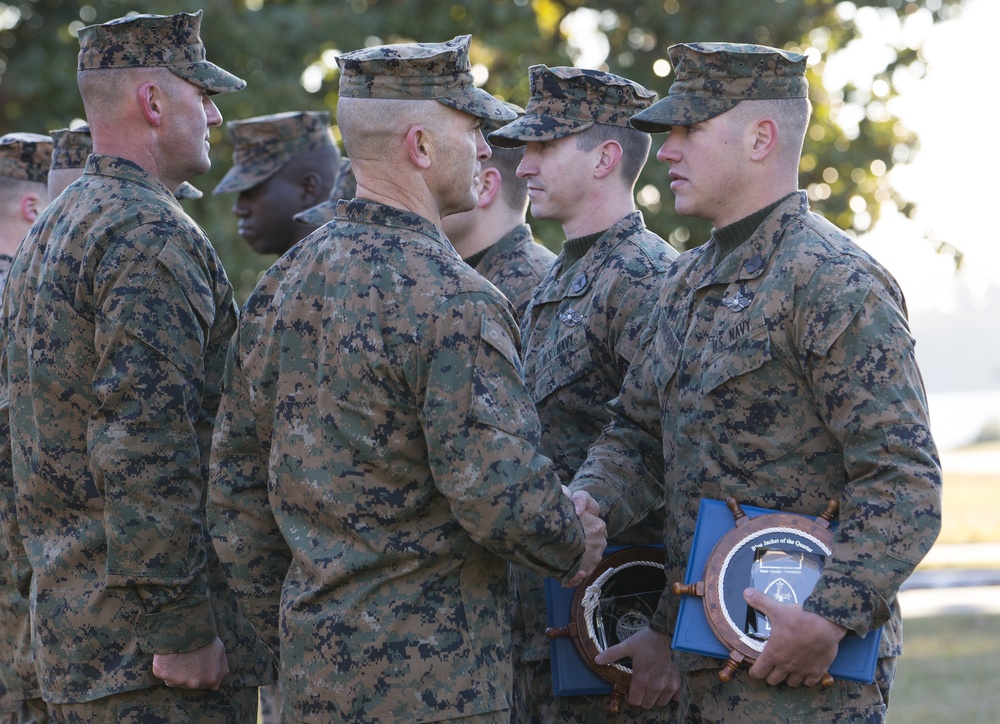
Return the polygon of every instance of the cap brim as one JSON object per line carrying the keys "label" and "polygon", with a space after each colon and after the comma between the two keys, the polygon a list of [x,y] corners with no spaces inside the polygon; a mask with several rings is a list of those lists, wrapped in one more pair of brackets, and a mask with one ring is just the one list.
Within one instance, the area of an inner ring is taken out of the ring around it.
{"label": "cap brim", "polygon": [[669,95],[629,118],[630,125],[638,130],[648,133],[659,133],[668,131],[672,126],[687,126],[704,121],[727,111],[735,106],[740,100],[712,98],[697,96]]}
{"label": "cap brim", "polygon": [[203,192],[188,182],[183,182],[174,192],[175,197],[180,200],[191,200],[198,199],[203,197]]}
{"label": "cap brim", "polygon": [[297,222],[310,225],[319,226],[326,224],[334,219],[338,202],[327,200],[294,215],[293,217]]}
{"label": "cap brim", "polygon": [[506,122],[513,120],[517,117],[517,113],[510,108],[506,104],[485,91],[471,85],[464,86],[461,94],[435,98],[440,102],[455,109],[485,120],[492,120]]}
{"label": "cap brim", "polygon": [[546,141],[555,140],[575,132],[583,130],[594,125],[593,121],[577,120],[548,115],[536,115],[532,114],[521,117],[489,134],[488,141],[493,145],[504,148],[514,148],[523,146],[530,142]]}
{"label": "cap brim", "polygon": [[246,85],[246,81],[232,74],[218,66],[208,61],[202,61],[183,66],[169,66],[172,71],[179,76],[207,90],[212,94],[228,93],[243,89]]}
{"label": "cap brim", "polygon": [[248,190],[262,183],[275,174],[281,167],[268,168],[264,167],[252,168],[237,165],[230,168],[219,183],[213,190],[213,195],[238,192]]}

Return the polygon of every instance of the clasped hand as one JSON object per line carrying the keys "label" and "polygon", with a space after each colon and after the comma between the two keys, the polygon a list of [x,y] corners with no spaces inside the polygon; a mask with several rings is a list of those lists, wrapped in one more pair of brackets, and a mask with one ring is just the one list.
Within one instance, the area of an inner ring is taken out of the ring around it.
{"label": "clasped hand", "polygon": [[580,563],[580,570],[563,586],[571,587],[581,584],[595,569],[602,557],[607,544],[606,533],[606,524],[599,516],[600,511],[598,503],[585,491],[577,491],[571,494],[567,487],[563,485],[563,492],[572,499],[575,511],[583,526],[586,540],[586,549]]}

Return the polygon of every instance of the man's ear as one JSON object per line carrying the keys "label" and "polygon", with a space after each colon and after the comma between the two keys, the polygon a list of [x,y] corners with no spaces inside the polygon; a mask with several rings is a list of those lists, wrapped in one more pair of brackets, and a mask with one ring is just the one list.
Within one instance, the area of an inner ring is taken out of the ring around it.
{"label": "man's ear", "polygon": [[607,140],[600,144],[595,150],[599,152],[594,170],[595,178],[604,178],[610,174],[620,164],[623,154],[622,146],[616,140]]}
{"label": "man's ear", "polygon": [[410,127],[406,135],[406,146],[411,162],[418,168],[425,170],[430,167],[433,153],[431,134],[424,126],[418,125]]}
{"label": "man's ear", "polygon": [[309,172],[300,178],[300,197],[306,208],[313,206],[328,198],[328,194],[323,193],[322,177],[317,172]]}
{"label": "man's ear", "polygon": [[477,188],[478,194],[478,208],[486,208],[500,195],[502,184],[502,176],[498,169],[491,166],[487,166],[482,168],[479,174],[479,183]]}
{"label": "man's ear", "polygon": [[41,196],[34,192],[28,192],[22,196],[19,205],[19,211],[23,219],[29,223],[33,223],[37,218],[46,205],[42,200]]}
{"label": "man's ear", "polygon": [[753,132],[751,154],[751,159],[755,161],[760,161],[764,159],[777,148],[777,144],[779,135],[779,128],[777,122],[773,119],[769,117],[765,117],[758,120],[754,125]]}
{"label": "man's ear", "polygon": [[145,82],[136,89],[137,101],[147,121],[151,126],[159,127],[162,122],[165,98],[163,90],[159,85],[153,82]]}

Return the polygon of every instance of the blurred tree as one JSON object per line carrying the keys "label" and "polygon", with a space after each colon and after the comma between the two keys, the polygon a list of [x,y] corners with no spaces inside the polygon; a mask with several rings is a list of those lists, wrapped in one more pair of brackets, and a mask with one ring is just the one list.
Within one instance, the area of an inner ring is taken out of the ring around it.
{"label": "blurred tree", "polygon": [[[442,40],[471,32],[477,81],[496,96],[524,105],[528,99],[527,68],[536,63],[598,67],[626,76],[663,95],[671,81],[666,49],[677,41],[720,40],[763,43],[809,54],[814,115],[802,160],[800,185],[808,190],[815,209],[852,233],[862,233],[878,220],[880,204],[891,202],[908,214],[913,207],[889,185],[887,172],[917,149],[917,140],[892,113],[892,100],[902,83],[925,72],[920,50],[923,29],[956,13],[960,0],[880,0],[845,2],[830,0],[714,0],[710,10],[698,0],[445,0],[351,0],[317,3],[306,0],[218,0],[207,4],[202,34],[210,59],[249,81],[246,90],[216,99],[224,117],[230,120],[289,110],[335,110],[337,97],[336,54],[375,43]],[[83,109],[75,88],[76,29],[132,12],[170,13],[193,10],[191,2],[122,0],[22,0],[18,3],[0,2],[0,133],[16,130],[43,132],[82,121]],[[213,197],[210,192],[231,162],[231,149],[224,129],[212,133],[214,167],[193,182],[207,193],[203,199],[185,202],[218,248],[242,300],[272,258],[259,258],[236,235],[230,197]],[[706,241],[710,231],[704,223],[676,216],[668,189],[667,167],[651,159],[639,180],[638,199],[648,224],[682,250]],[[879,26],[888,38],[863,55],[862,67],[833,79],[829,67],[864,40],[864,27]],[[535,222],[536,232],[553,249],[562,241],[556,224]],[[663,137],[654,137],[654,153]]]}

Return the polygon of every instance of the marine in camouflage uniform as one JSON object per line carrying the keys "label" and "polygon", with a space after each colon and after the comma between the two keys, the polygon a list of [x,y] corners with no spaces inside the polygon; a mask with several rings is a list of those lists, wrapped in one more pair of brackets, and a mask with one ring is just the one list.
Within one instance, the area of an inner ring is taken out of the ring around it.
{"label": "marine in camouflage uniform", "polygon": [[[41,724],[47,721],[47,710],[39,689],[31,651],[28,600],[18,591],[6,543],[0,535],[0,724]],[[46,180],[52,154],[52,140],[49,136],[27,133],[13,133],[0,137],[0,293],[4,289],[14,251],[35,218],[48,203]],[[0,458],[0,495],[12,495],[6,384],[0,381],[0,436],[5,452]]]}
{"label": "marine in camouflage uniform", "polygon": [[[226,346],[238,319],[232,289],[216,254],[203,232],[180,208],[169,188],[210,166],[204,133],[222,120],[207,94],[239,90],[245,83],[204,60],[199,13],[165,17],[140,15],[80,29],[80,83],[97,153],[90,155],[85,173],[40,216],[20,248],[9,275],[2,316],[7,334],[2,376],[8,384],[13,482],[5,479],[4,526],[23,594],[30,597],[33,648],[42,694],[58,720],[246,722],[256,717],[256,687],[271,678],[271,654],[238,609],[207,535],[204,504],[212,426],[219,398]],[[99,152],[121,149],[147,120],[120,121],[113,106],[93,107],[94,97],[141,83],[158,99],[170,89],[172,101],[160,101],[156,107],[177,129],[181,116],[200,114],[204,129],[194,136],[191,122],[165,139],[172,157],[159,168],[163,181],[128,158]],[[220,691],[188,686],[218,687],[227,654],[231,663]]]}
{"label": "marine in camouflage uniform", "polygon": [[340,154],[331,131],[330,112],[293,111],[228,122],[227,127],[233,146],[233,165],[215,188],[213,194],[239,194],[231,210],[238,221],[239,235],[257,252],[263,254],[281,254],[316,229],[318,225],[299,221],[295,215],[328,198],[339,171]]}
{"label": "marine in camouflage uniform", "polygon": [[[514,307],[516,318],[521,320],[534,290],[554,263],[556,255],[534,240],[531,228],[526,222],[528,202],[526,181],[517,176],[517,167],[523,155],[523,148],[505,148],[491,144],[491,157],[484,161],[478,177],[478,201],[475,209],[445,217],[442,221],[442,228],[463,260],[502,291]],[[485,135],[506,124],[502,121],[483,122],[482,129]],[[508,102],[507,107],[519,115],[524,113],[524,109]]]}
{"label": "marine in camouflage uniform", "polygon": [[[700,43],[670,48],[676,78],[666,98],[632,119],[633,126],[650,132],[671,131],[657,158],[670,164],[678,210],[693,210],[716,225],[709,243],[681,255],[670,272],[638,355],[613,406],[614,417],[572,484],[599,498],[611,532],[665,487],[668,518],[665,536],[668,584],[683,580],[700,499],[735,496],[740,503],[817,516],[833,498],[841,510],[832,550],[814,590],[801,606],[777,604],[758,591],[747,601],[768,612],[773,632],[755,666],[755,675],[741,668],[728,684],[718,681],[719,660],[675,652],[686,682],[681,705],[683,721],[767,722],[771,721],[878,722],[884,719],[896,657],[903,651],[897,590],[934,542],[940,525],[940,470],[902,293],[891,275],[836,227],[809,209],[805,192],[795,191],[795,172],[809,113],[804,56],[755,45]],[[840,635],[862,635],[884,626],[875,684],[837,681],[830,689],[814,685],[832,658]],[[722,134],[735,140],[726,151],[726,168],[741,174],[754,164],[780,159],[769,171],[750,170],[746,182],[772,197],[750,196],[726,213],[702,184],[707,172],[725,175],[702,159]],[[672,635],[678,599],[665,591],[651,629]],[[783,627],[790,620],[802,626],[793,644]],[[808,645],[822,648],[821,656],[794,657]],[[646,639],[640,632],[615,653]]]}
{"label": "marine in camouflage uniform", "polygon": [[[534,292],[522,325],[525,377],[542,424],[542,448],[564,480],[570,480],[610,417],[603,406],[617,395],[659,291],[662,277],[677,253],[666,241],[647,229],[634,202],[634,184],[649,153],[649,136],[628,126],[630,117],[651,105],[655,94],[626,78],[595,70],[537,65],[528,69],[532,95],[523,117],[489,135],[490,142],[504,146],[528,146],[530,153],[517,172],[549,196],[540,207],[532,198],[532,214],[537,218],[555,218],[575,234],[565,242],[556,263]],[[515,601],[515,650],[519,655],[515,680],[515,698],[519,721],[606,722],[607,696],[553,696],[543,579],[517,566],[512,572]],[[662,540],[663,514],[660,508],[608,541],[611,546],[658,544]],[[622,154],[614,170],[595,182],[589,164],[605,142]],[[572,144],[574,152],[557,166],[568,176],[556,176],[541,144]],[[669,711],[623,707],[620,721],[663,721]],[[552,208],[566,188],[573,188],[574,207]]]}
{"label": "marine in camouflage uniform", "polygon": [[[538,419],[518,373],[517,326],[507,300],[460,259],[437,224],[444,213],[473,207],[475,160],[489,154],[476,117],[512,118],[503,104],[471,84],[468,35],[442,43],[379,46],[342,55],[338,124],[354,159],[359,198],[339,203],[336,218],[277,260],[248,300],[229,354],[225,388],[213,445],[209,516],[217,547],[244,608],[280,651],[285,716],[296,722],[366,721],[423,722],[465,717],[477,721],[507,720],[511,680],[506,558],[540,571],[571,578],[581,563],[596,565],[602,524],[584,512],[582,528],[547,459],[537,453]],[[425,165],[401,157],[420,148],[437,150]],[[389,186],[413,191],[405,203],[378,194]]]}

